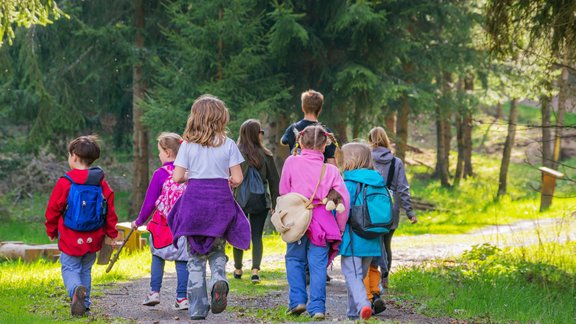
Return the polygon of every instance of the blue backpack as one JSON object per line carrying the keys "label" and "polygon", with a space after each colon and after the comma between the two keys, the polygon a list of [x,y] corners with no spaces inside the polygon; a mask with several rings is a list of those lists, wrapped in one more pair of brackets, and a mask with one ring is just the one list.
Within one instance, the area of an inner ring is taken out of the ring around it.
{"label": "blue backpack", "polygon": [[103,226],[107,212],[107,202],[103,195],[102,189],[101,185],[81,184],[75,183],[67,174],[63,177],[72,183],[71,184],[67,201],[67,205],[64,212],[64,226],[75,231],[84,232],[97,230]]}
{"label": "blue backpack", "polygon": [[351,202],[350,212],[348,220],[350,227],[355,234],[367,239],[372,239],[388,233],[393,224],[392,197],[389,189],[385,186],[376,186],[368,185],[358,182],[356,184],[356,192]]}

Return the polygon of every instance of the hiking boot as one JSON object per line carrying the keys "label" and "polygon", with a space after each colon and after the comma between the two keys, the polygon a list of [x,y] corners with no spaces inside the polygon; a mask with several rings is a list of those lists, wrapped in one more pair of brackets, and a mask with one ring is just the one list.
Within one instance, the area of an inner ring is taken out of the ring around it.
{"label": "hiking boot", "polygon": [[285,313],[288,315],[299,315],[306,311],[306,305],[304,304],[298,304],[298,305],[290,309]]}
{"label": "hiking boot", "polygon": [[189,307],[189,303],[187,299],[188,298],[180,298],[182,299],[177,298],[175,303],[172,307],[173,310],[187,310]]}
{"label": "hiking boot", "polygon": [[211,309],[212,313],[216,314],[220,313],[224,311],[227,305],[228,284],[225,280],[220,280],[215,283],[212,289],[211,296]]}
{"label": "hiking boot", "polygon": [[315,320],[324,320],[325,318],[325,314],[321,312],[319,312],[312,315],[312,319]]}
{"label": "hiking boot", "polygon": [[92,314],[90,310],[90,308],[85,308],[85,312],[84,315],[87,316],[92,316]]}
{"label": "hiking boot", "polygon": [[151,291],[146,297],[143,303],[143,305],[148,306],[154,306],[160,303],[160,301],[159,292]]}
{"label": "hiking boot", "polygon": [[363,320],[367,320],[371,317],[372,313],[372,309],[370,306],[366,306],[362,308],[360,312],[360,318]]}
{"label": "hiking boot", "polygon": [[87,293],[87,289],[85,286],[79,285],[74,290],[73,297],[72,295],[71,310],[71,314],[74,316],[82,316],[86,313],[86,308],[84,302]]}
{"label": "hiking boot", "polygon": [[380,295],[374,294],[372,301],[372,313],[375,315],[383,312],[386,308],[384,301],[380,298]]}
{"label": "hiking boot", "polygon": [[204,320],[207,318],[204,316],[191,316],[191,318],[190,316],[191,320]]}

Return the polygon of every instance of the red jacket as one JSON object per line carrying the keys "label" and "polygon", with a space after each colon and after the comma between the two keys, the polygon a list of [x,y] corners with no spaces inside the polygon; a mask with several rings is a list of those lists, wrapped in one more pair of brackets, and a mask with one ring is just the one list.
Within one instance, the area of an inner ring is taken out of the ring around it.
{"label": "red jacket", "polygon": [[116,227],[118,218],[114,208],[114,193],[104,179],[104,172],[98,167],[94,167],[87,170],[73,169],[66,174],[71,177],[74,182],[83,184],[89,181],[92,183],[95,181],[101,183],[103,194],[107,201],[108,206],[106,218],[104,226],[94,231],[86,232],[80,232],[69,229],[64,224],[63,212],[67,204],[68,195],[71,185],[70,181],[64,178],[60,178],[57,182],[49,199],[45,214],[46,220],[45,224],[47,233],[49,237],[58,237],[58,244],[61,251],[72,256],[82,256],[88,253],[95,253],[101,249],[104,237],[106,235],[112,238],[116,238],[118,234]]}

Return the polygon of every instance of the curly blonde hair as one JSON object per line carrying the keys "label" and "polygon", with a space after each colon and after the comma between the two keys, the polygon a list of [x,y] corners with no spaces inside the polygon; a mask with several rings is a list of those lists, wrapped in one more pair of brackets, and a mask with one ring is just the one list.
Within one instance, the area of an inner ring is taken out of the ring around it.
{"label": "curly blonde hair", "polygon": [[217,147],[223,144],[226,139],[226,126],[230,119],[229,112],[223,101],[216,97],[208,94],[206,94],[197,98],[193,104],[188,118],[186,128],[184,132],[183,137],[187,142],[191,142],[199,144],[203,146]]}

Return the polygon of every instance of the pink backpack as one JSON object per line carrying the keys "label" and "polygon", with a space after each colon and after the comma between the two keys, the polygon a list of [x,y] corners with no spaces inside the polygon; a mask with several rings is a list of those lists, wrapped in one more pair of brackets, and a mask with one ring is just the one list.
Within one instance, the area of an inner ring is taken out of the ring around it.
{"label": "pink backpack", "polygon": [[177,183],[172,180],[172,176],[174,168],[173,166],[163,166],[162,168],[170,174],[163,184],[161,193],[155,203],[156,209],[152,218],[147,227],[153,238],[153,242],[154,248],[160,249],[172,244],[173,238],[172,234],[168,226],[166,218],[174,205],[184,192],[186,188],[186,183]]}

